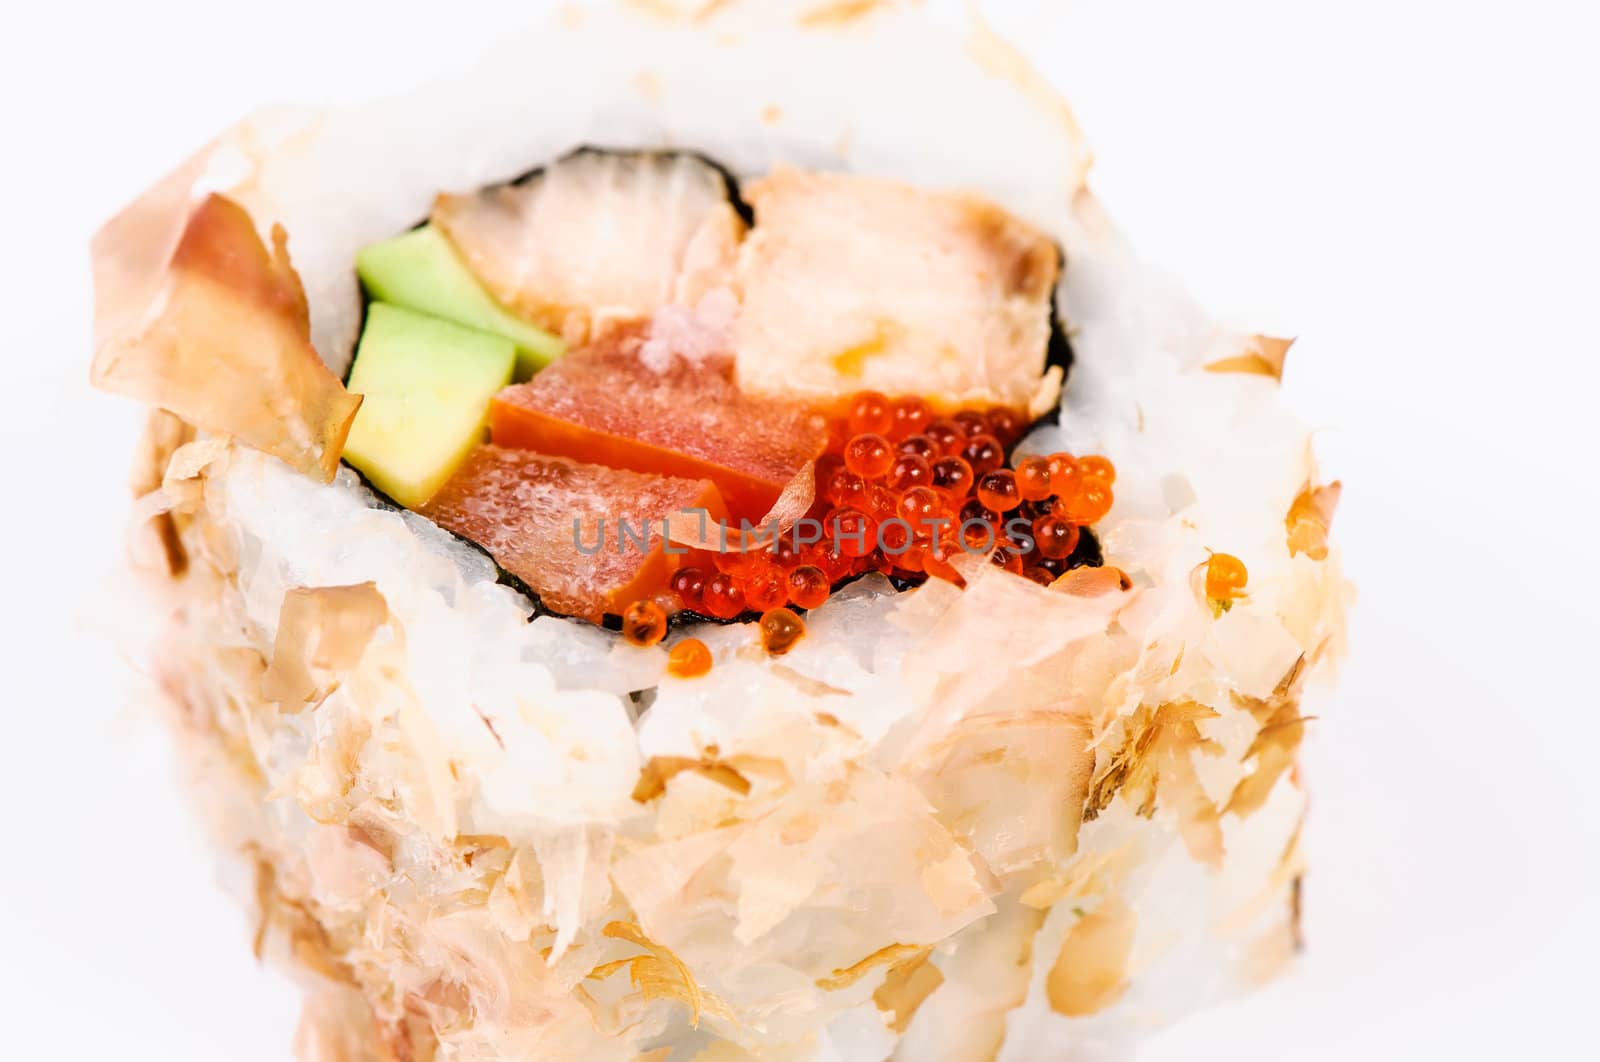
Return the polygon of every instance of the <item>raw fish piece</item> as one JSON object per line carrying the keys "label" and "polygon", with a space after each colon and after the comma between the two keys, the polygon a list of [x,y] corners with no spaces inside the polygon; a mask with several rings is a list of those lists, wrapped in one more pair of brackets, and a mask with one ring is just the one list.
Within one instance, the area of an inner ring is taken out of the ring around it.
{"label": "raw fish piece", "polygon": [[575,344],[602,330],[608,322],[646,317],[665,304],[696,301],[705,291],[730,284],[743,224],[728,201],[725,181],[717,170],[695,157],[676,154],[621,154],[586,151],[564,158],[523,183],[492,187],[476,194],[439,196],[432,220],[460,249],[473,271],[500,301]]}
{"label": "raw fish piece", "polygon": [[913,188],[895,181],[853,175],[807,172],[781,165],[765,178],[744,184],[744,193],[755,209],[756,222],[741,252],[738,277],[744,300],[737,333],[737,377],[742,388],[765,393],[833,397],[869,389],[891,394],[922,394],[950,405],[1008,405],[1039,413],[1056,402],[1060,371],[1046,369],[1051,297],[1059,272],[1057,249],[1044,234],[986,200],[972,195]]}
{"label": "raw fish piece", "polygon": [[826,419],[805,405],[783,399],[742,394],[734,384],[726,359],[692,364],[676,358],[661,372],[652,371],[637,355],[642,341],[637,332],[615,333],[594,346],[570,352],[526,383],[502,389],[490,406],[491,436],[496,445],[530,449],[642,472],[709,479],[716,484],[734,517],[757,521],[773,506],[787,484],[826,448]]}
{"label": "raw fish piece", "polygon": [[645,475],[490,445],[479,447],[421,510],[441,526],[484,547],[501,566],[539,593],[544,604],[553,610],[598,622],[605,613],[620,613],[630,602],[658,593],[674,565],[674,557],[663,552],[662,521],[686,510],[705,509],[713,520],[726,514],[716,488],[707,481]]}

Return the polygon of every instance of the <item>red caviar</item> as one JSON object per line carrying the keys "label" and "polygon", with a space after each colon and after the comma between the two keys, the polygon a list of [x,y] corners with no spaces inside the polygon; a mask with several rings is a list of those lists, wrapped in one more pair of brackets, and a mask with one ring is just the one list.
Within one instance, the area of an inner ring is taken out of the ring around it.
{"label": "red caviar", "polygon": [[1243,562],[1233,555],[1222,553],[1213,553],[1206,564],[1205,583],[1205,596],[1214,602],[1231,602],[1241,595],[1248,580],[1248,572]]}
{"label": "red caviar", "polygon": [[1049,464],[1046,458],[1035,455],[1023,458],[1016,463],[1015,472],[1019,493],[1024,501],[1036,501],[1049,497],[1052,492],[1050,483]]}
{"label": "red caviar", "polygon": [[952,410],[941,414],[922,398],[862,392],[839,404],[829,418],[829,449],[815,461],[815,499],[806,524],[782,531],[776,541],[748,553],[693,553],[671,578],[671,588],[682,607],[727,620],[752,610],[762,615],[763,643],[789,645],[805,628],[793,610],[815,609],[826,601],[834,584],[853,574],[879,572],[915,579],[926,575],[964,583],[954,563],[959,553],[984,553],[1002,570],[1046,584],[1071,568],[1085,528],[1111,509],[1115,468],[1104,456],[1061,453],[1020,457],[1014,469],[1005,468],[1005,448],[1018,440],[1028,424],[1020,412],[1004,408]]}
{"label": "red caviar", "polygon": [[974,410],[964,410],[952,415],[951,420],[960,427],[963,433],[970,438],[987,433],[989,429],[988,421],[984,414]]}
{"label": "red caviar", "polygon": [[627,606],[622,617],[622,633],[625,640],[634,645],[644,647],[655,645],[665,637],[667,626],[667,614],[661,606],[650,600],[638,600]]}
{"label": "red caviar", "polygon": [[854,436],[847,442],[843,454],[846,468],[865,479],[874,479],[882,476],[889,471],[894,459],[894,451],[887,439],[875,433],[865,433]]}
{"label": "red caviar", "polygon": [[967,438],[961,426],[946,417],[930,422],[924,429],[923,434],[937,446],[941,454],[947,455],[958,454],[965,443]]}
{"label": "red caviar", "polygon": [[905,454],[913,454],[921,457],[930,463],[942,456],[942,449],[929,436],[922,434],[915,434],[904,438],[898,444],[898,452]]}
{"label": "red caviar", "polygon": [[1081,479],[1076,460],[1072,455],[1065,453],[1054,453],[1047,458],[1047,468],[1051,493],[1060,496],[1074,492]]}
{"label": "red caviar", "polygon": [[713,659],[708,647],[698,639],[690,637],[679,641],[669,650],[667,667],[668,673],[681,678],[693,678],[706,674],[712,667]]}
{"label": "red caviar", "polygon": [[787,574],[774,565],[767,564],[748,577],[743,584],[747,608],[762,611],[782,606],[788,602],[788,585]]}
{"label": "red caviar", "polygon": [[1077,459],[1077,465],[1080,475],[1086,479],[1097,479],[1102,481],[1108,486],[1115,482],[1115,469],[1112,463],[1105,457],[1098,455],[1087,455]]}
{"label": "red caviar", "polygon": [[988,413],[989,431],[1007,445],[1017,440],[1026,428],[1026,423],[1022,415],[1006,407],[997,407]]}
{"label": "red caviar", "polygon": [[966,497],[974,480],[974,470],[966,460],[957,456],[948,456],[935,461],[931,467],[931,485],[952,498]]}
{"label": "red caviar", "polygon": [[829,577],[818,567],[808,564],[802,564],[788,574],[788,592],[790,601],[801,608],[810,609],[819,606],[828,598],[831,589]]}
{"label": "red caviar", "polygon": [[1021,572],[1023,576],[1040,585],[1048,587],[1054,582],[1056,576],[1046,568],[1039,566],[1028,566]]}
{"label": "red caviar", "polygon": [[915,486],[927,485],[931,479],[931,462],[920,455],[902,452],[896,459],[889,472],[885,482],[888,488],[895,491],[903,491]]}
{"label": "red caviar", "polygon": [[1035,541],[1037,550],[1043,557],[1051,559],[1062,559],[1068,557],[1076,547],[1080,538],[1079,527],[1059,516],[1049,515],[1035,520],[1032,526],[1032,535]]}
{"label": "red caviar", "polygon": [[978,475],[1000,468],[1004,463],[1004,448],[994,436],[986,432],[969,438],[960,454]]}
{"label": "red caviar", "polygon": [[979,478],[976,488],[976,499],[989,510],[1000,513],[1008,512],[1017,507],[1022,500],[1014,472],[1004,469],[999,469],[985,473]]}
{"label": "red caviar", "polygon": [[734,576],[719,571],[706,581],[703,596],[705,610],[714,617],[722,619],[731,619],[745,610],[745,592]]}
{"label": "red caviar", "polygon": [[1113,505],[1113,496],[1110,486],[1100,479],[1085,479],[1078,486],[1076,491],[1069,495],[1062,495],[1062,514],[1073,522],[1080,524],[1092,524],[1104,517]]}
{"label": "red caviar", "polygon": [[805,634],[805,623],[797,614],[785,608],[776,608],[762,614],[759,622],[763,647],[772,656],[782,655],[790,650]]}
{"label": "red caviar", "polygon": [[892,404],[892,423],[889,433],[892,439],[904,439],[921,433],[924,428],[933,418],[933,410],[926,401],[915,396],[897,398]]}
{"label": "red caviar", "polygon": [[894,413],[889,400],[881,393],[868,391],[858,394],[850,404],[846,424],[852,434],[872,433],[881,435],[889,432],[895,420]]}
{"label": "red caviar", "polygon": [[679,569],[673,575],[669,584],[670,588],[677,596],[682,608],[694,611],[703,611],[706,574],[698,568],[690,566]]}
{"label": "red caviar", "polygon": [[861,504],[865,499],[867,488],[867,480],[856,472],[841,466],[833,475],[824,492],[826,499],[837,506],[853,506]]}
{"label": "red caviar", "polygon": [[910,525],[914,532],[920,536],[927,533],[928,521],[936,519],[943,508],[943,501],[937,491],[930,487],[913,487],[900,496],[898,507],[898,515]]}

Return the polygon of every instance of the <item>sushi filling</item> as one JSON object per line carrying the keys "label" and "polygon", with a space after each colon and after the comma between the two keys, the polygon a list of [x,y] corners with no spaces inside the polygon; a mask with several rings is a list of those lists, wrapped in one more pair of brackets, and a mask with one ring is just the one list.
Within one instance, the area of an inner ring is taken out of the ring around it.
{"label": "sushi filling", "polygon": [[[750,185],[754,225],[730,177],[694,156],[579,152],[515,183],[467,196],[440,196],[429,224],[362,251],[356,265],[369,306],[348,385],[365,396],[343,455],[377,490],[482,548],[546,609],[618,628],[635,645],[660,642],[673,616],[727,621],[758,614],[767,651],[781,654],[805,631],[799,612],[819,606],[846,580],[877,571],[904,588],[935,577],[963,586],[961,553],[1048,587],[1101,557],[1091,526],[1111,509],[1116,469],[1104,457],[1012,453],[1034,420],[1055,413],[1067,350],[1050,308],[1061,257],[1045,237],[985,201],[856,177],[780,170]],[[676,665],[686,675],[701,665],[691,648]]]}

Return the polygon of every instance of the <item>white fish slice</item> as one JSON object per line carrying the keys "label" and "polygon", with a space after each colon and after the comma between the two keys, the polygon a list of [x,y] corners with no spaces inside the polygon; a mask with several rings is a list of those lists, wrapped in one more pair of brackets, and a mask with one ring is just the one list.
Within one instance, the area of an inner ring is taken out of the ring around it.
{"label": "white fish slice", "polygon": [[726,183],[716,169],[692,156],[584,151],[560,160],[526,181],[465,195],[440,195],[432,219],[460,249],[476,274],[501,301],[573,343],[582,342],[609,322],[645,317],[671,302],[694,302],[707,290],[730,283],[743,224],[727,198]]}

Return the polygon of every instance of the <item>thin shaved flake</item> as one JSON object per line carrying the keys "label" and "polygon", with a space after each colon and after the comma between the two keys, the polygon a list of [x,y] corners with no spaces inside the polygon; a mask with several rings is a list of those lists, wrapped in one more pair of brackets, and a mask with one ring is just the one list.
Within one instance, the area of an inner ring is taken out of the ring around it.
{"label": "thin shaved flake", "polygon": [[311,346],[308,310],[301,280],[290,264],[285,230],[275,225],[269,250],[244,207],[224,196],[212,193],[192,208],[165,185],[125,210],[99,233],[94,244],[97,308],[93,384],[165,408],[201,428],[231,435],[325,482],[331,480],[361,398],[348,393]]}

